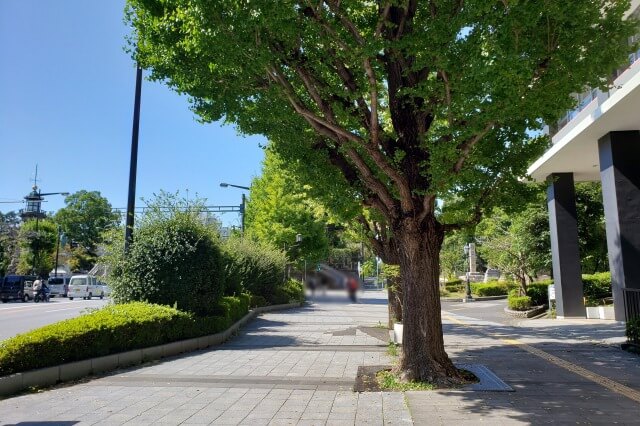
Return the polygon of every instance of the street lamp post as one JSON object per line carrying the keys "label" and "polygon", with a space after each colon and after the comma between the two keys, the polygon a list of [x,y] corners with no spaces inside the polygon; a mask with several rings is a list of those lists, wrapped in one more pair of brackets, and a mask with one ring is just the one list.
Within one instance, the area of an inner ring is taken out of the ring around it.
{"label": "street lamp post", "polygon": [[[302,243],[302,234],[298,233],[297,235],[296,233],[295,243],[289,246],[287,246],[286,242],[283,243],[283,249],[285,253],[285,268],[284,277],[285,281],[290,277],[289,268],[289,263],[287,255],[287,251],[288,247],[290,248],[297,247]],[[305,261],[305,271],[306,269],[306,259]]]}
{"label": "street lamp post", "polygon": [[471,296],[470,278],[471,264],[470,259],[470,255],[471,245],[467,243],[464,247],[463,249],[469,265],[469,271],[466,272],[466,295],[464,299],[462,300],[465,302],[473,301],[472,294]]}
{"label": "street lamp post", "polygon": [[[241,219],[241,227],[242,233],[244,236],[245,226],[245,215],[246,201],[246,197],[244,193],[242,195],[242,199],[240,207]],[[226,183],[222,182],[224,183],[220,183],[220,187],[233,187],[245,190],[250,190],[250,187],[232,184]]]}

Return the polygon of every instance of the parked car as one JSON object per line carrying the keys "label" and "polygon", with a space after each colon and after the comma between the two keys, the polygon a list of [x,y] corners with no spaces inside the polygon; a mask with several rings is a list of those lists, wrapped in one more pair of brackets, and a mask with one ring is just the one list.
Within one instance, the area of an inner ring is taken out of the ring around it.
{"label": "parked car", "polygon": [[77,298],[90,299],[97,296],[101,299],[104,297],[104,291],[102,287],[98,282],[95,276],[87,275],[75,275],[70,278],[68,289],[68,298],[72,300],[77,297]]}
{"label": "parked car", "polygon": [[50,290],[50,297],[67,297],[68,293],[68,288],[70,277],[49,277],[47,284]]}
{"label": "parked car", "polygon": [[0,284],[0,299],[4,304],[10,300],[19,300],[25,302],[29,300],[33,283],[38,278],[34,276],[24,275],[8,275],[3,278]]}

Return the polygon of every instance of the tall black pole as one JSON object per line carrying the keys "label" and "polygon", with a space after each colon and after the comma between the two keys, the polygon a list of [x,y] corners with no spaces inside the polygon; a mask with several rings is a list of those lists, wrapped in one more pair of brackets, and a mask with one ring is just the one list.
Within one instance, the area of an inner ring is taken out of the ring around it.
{"label": "tall black pole", "polygon": [[246,197],[244,193],[242,195],[241,214],[241,226],[242,234],[243,236],[245,232],[245,228],[246,202]]}
{"label": "tall black pole", "polygon": [[131,151],[130,168],[127,211],[125,234],[125,252],[127,252],[132,241],[133,235],[136,182],[138,145],[140,108],[142,75],[142,68],[137,65],[136,76],[136,82],[134,108]]}
{"label": "tall black pole", "polygon": [[60,239],[60,235],[61,229],[59,225],[57,227],[57,236],[56,251],[55,270],[55,277],[59,276],[58,275],[58,267],[59,253]]}

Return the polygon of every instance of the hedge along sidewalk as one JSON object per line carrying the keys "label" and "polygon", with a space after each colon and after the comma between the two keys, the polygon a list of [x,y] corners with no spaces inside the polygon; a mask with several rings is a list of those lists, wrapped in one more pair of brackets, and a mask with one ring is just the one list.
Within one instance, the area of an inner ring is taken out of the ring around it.
{"label": "hedge along sidewalk", "polygon": [[[508,295],[500,295],[496,296],[472,296],[471,302],[472,301],[483,301],[500,300],[507,299]],[[453,298],[445,297],[440,297],[441,301],[450,302],[463,302],[467,301],[467,299],[463,297],[457,297]]]}
{"label": "hedge along sidewalk", "polygon": [[224,331],[210,335],[172,342],[155,346],[117,353],[99,357],[18,373],[0,377],[0,397],[7,397],[33,387],[45,387],[68,381],[75,380],[94,374],[104,373],[115,369],[137,365],[142,363],[202,349],[221,344],[229,339],[241,327],[261,313],[279,310],[289,309],[302,306],[304,302],[260,307],[252,309],[243,317]]}

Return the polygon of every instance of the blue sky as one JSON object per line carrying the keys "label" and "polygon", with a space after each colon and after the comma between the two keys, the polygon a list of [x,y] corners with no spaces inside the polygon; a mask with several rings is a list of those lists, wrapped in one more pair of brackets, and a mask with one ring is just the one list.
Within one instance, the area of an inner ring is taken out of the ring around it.
{"label": "blue sky", "polygon": [[[98,190],[116,207],[126,207],[135,79],[135,65],[123,49],[129,29],[123,23],[124,0],[89,1],[85,0],[44,1],[39,0],[0,0],[0,201],[19,200],[30,191],[37,163],[42,192]],[[143,81],[137,186],[137,197],[148,197],[162,189],[206,198],[211,205],[239,205],[241,190],[218,187],[221,181],[247,186],[253,177],[259,174],[263,153],[259,146],[265,138],[239,136],[233,127],[219,124],[200,124],[189,109],[187,100],[160,84]],[[63,196],[49,196],[42,209],[53,212],[64,205]],[[225,224],[240,224],[236,214],[228,213],[221,216]],[[23,205],[0,203],[0,211],[18,210]]]}

